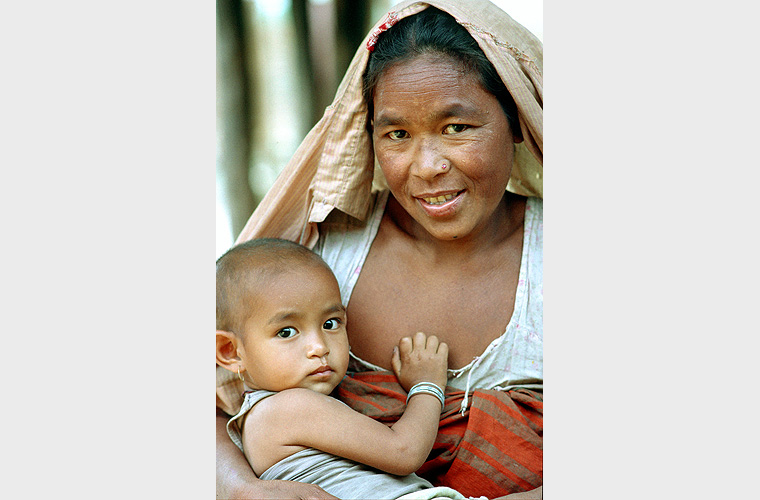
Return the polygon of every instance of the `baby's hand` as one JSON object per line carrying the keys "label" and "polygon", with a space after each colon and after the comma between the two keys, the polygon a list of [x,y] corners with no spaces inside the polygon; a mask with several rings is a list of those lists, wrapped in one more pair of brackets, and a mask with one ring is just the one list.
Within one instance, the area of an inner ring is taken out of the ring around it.
{"label": "baby's hand", "polygon": [[446,387],[447,377],[448,347],[446,343],[439,342],[436,336],[426,336],[423,332],[418,332],[411,338],[406,336],[400,340],[398,346],[394,348],[392,359],[392,367],[402,386],[407,392],[416,384],[422,382],[430,382],[436,384],[442,389]]}

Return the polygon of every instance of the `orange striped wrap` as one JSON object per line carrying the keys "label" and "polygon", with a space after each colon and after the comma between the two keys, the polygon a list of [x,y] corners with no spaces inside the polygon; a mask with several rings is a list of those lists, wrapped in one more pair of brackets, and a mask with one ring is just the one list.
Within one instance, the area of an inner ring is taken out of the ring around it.
{"label": "orange striped wrap", "polygon": [[[446,486],[456,489],[466,496],[484,496],[491,498],[534,489],[542,485],[543,467],[542,435],[543,431],[543,394],[524,389],[505,391],[476,389],[469,394],[469,403],[464,415],[460,411],[465,392],[448,386],[445,391],[445,403],[435,444],[426,462],[417,473],[437,486]],[[406,393],[391,372],[362,372],[346,377],[334,393],[336,397],[354,409],[388,425],[395,423],[405,410]]]}

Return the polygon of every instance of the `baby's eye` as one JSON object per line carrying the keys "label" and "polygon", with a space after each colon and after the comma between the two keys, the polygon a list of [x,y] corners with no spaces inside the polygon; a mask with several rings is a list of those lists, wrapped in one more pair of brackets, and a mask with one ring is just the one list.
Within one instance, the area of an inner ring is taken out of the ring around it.
{"label": "baby's eye", "polygon": [[459,133],[467,129],[469,125],[461,124],[448,124],[444,129],[444,134],[454,134]]}
{"label": "baby's eye", "polygon": [[333,318],[328,320],[324,323],[323,328],[327,330],[336,330],[340,327],[341,321],[341,320],[337,318]]}
{"label": "baby's eye", "polygon": [[292,327],[285,327],[278,331],[276,335],[281,338],[290,338],[298,333],[296,329]]}
{"label": "baby's eye", "polygon": [[388,137],[393,140],[400,140],[408,137],[408,133],[406,131],[402,130],[395,130],[388,133]]}

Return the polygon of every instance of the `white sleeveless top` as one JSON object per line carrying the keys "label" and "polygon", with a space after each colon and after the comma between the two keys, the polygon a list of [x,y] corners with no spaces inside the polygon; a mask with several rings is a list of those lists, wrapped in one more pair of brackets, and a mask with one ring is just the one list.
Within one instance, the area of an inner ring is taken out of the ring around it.
{"label": "white sleeveless top", "polygon": [[[543,389],[543,240],[542,198],[527,198],[524,225],[523,249],[513,313],[504,333],[490,343],[484,352],[462,368],[448,371],[448,385],[467,392],[472,388],[508,390],[514,388]],[[347,305],[383,216],[389,191],[374,192],[373,208],[365,223],[336,210],[319,226],[320,238],[314,249],[327,263],[336,275],[340,287],[343,304]],[[385,370],[351,354],[350,371]],[[463,410],[467,403],[465,398]]]}

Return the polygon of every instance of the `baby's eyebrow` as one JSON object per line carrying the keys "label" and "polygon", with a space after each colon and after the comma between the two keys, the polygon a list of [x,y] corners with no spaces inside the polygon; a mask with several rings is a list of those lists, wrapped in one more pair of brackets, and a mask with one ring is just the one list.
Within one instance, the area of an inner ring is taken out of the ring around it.
{"label": "baby's eyebrow", "polygon": [[268,320],[267,324],[273,324],[283,322],[297,318],[301,315],[295,311],[284,311],[273,316]]}
{"label": "baby's eyebrow", "polygon": [[324,311],[325,314],[340,313],[345,313],[346,309],[345,308],[342,304],[337,304],[333,306],[328,308]]}
{"label": "baby's eyebrow", "polygon": [[[283,311],[276,314],[270,318],[267,322],[267,324],[275,324],[283,322],[291,321],[299,318],[303,315],[297,311]],[[322,311],[324,315],[336,313],[345,313],[346,310],[344,304],[335,304]]]}

